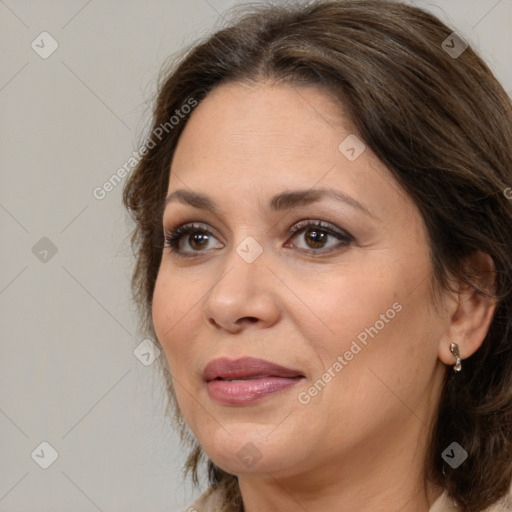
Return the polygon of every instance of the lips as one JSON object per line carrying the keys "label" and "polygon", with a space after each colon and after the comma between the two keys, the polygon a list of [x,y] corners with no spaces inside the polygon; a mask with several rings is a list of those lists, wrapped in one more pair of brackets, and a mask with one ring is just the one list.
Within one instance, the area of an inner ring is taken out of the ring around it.
{"label": "lips", "polygon": [[304,377],[300,371],[282,366],[265,360],[246,357],[233,360],[226,358],[222,358],[211,361],[204,369],[203,377],[206,382],[210,398],[224,405],[243,405],[251,403],[266,396],[283,390],[294,385]]}
{"label": "lips", "polygon": [[276,377],[289,378],[304,377],[299,371],[291,369],[260,359],[246,357],[234,360],[222,358],[211,361],[205,368],[203,375],[204,379],[208,382],[214,380],[241,380],[254,379],[264,377]]}

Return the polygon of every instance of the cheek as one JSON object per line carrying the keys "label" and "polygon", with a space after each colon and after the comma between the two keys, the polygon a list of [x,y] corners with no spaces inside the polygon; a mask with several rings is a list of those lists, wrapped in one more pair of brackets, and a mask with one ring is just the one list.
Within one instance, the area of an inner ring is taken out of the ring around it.
{"label": "cheek", "polygon": [[373,328],[377,322],[378,332],[386,330],[389,322],[393,322],[398,315],[397,310],[401,307],[395,303],[399,302],[400,292],[400,286],[396,280],[396,276],[389,272],[372,271],[368,268],[364,271],[343,271],[326,274],[322,282],[318,282],[317,275],[314,292],[311,288],[311,281],[303,283],[303,292],[298,291],[298,294],[308,297],[307,302],[311,304],[314,315],[309,315],[312,321],[322,328],[322,332],[325,336],[323,343],[319,341],[318,350],[328,354],[331,358],[349,349],[352,341],[357,339],[364,344],[365,339],[370,339],[369,331],[375,332]]}
{"label": "cheek", "polygon": [[364,270],[334,274],[324,283],[318,284],[309,300],[314,306],[315,315],[310,315],[310,319],[325,333],[328,326],[328,336],[315,336],[311,327],[305,327],[312,347],[321,361],[323,369],[317,368],[314,377],[320,377],[319,373],[333,367],[340,355],[344,360],[332,371],[337,375],[344,375],[343,379],[331,379],[339,382],[332,387],[341,385],[362,393],[370,400],[370,390],[382,385],[375,376],[381,372],[386,382],[402,387],[415,373],[427,375],[436,362],[435,319],[429,313],[428,301],[430,296],[427,279],[429,266],[428,258],[420,259],[413,264],[395,261],[377,268],[367,266]]}
{"label": "cheek", "polygon": [[196,331],[200,322],[197,316],[199,310],[198,285],[190,286],[180,280],[175,272],[166,272],[165,265],[161,270],[156,280],[152,306],[152,317],[156,335],[161,345],[173,378],[173,388],[178,407],[185,416],[193,431],[197,431],[196,408],[197,404],[191,397],[196,396],[199,391],[191,378],[190,370],[197,358],[197,349],[191,341],[197,335]]}
{"label": "cheek", "polygon": [[186,348],[191,345],[187,342],[193,335],[193,330],[199,323],[191,320],[197,313],[199,305],[197,304],[198,300],[195,296],[197,291],[197,285],[188,286],[176,277],[176,273],[168,272],[164,263],[157,277],[152,304],[152,317],[157,337],[163,348],[173,375],[178,375],[179,369],[184,367],[180,363],[193,355]]}
{"label": "cheek", "polygon": [[[365,297],[364,304],[358,305],[351,314],[340,314],[332,324],[336,334],[326,352],[329,356],[322,355],[325,370],[331,368],[335,375],[325,397],[325,402],[330,403],[334,414],[340,413],[347,428],[360,428],[362,424],[369,427],[376,422],[383,421],[390,415],[407,414],[408,406],[414,410],[426,392],[437,361],[437,344],[435,340],[435,318],[431,318],[427,304],[429,289],[424,283],[411,294],[407,285],[396,286],[401,281],[398,276],[393,283],[380,282],[375,289],[359,290],[353,297]],[[331,306],[331,315],[334,320],[337,307]],[[350,419],[345,416],[347,410],[351,410]],[[340,300],[338,307],[344,307]],[[368,294],[368,290],[376,291]]]}

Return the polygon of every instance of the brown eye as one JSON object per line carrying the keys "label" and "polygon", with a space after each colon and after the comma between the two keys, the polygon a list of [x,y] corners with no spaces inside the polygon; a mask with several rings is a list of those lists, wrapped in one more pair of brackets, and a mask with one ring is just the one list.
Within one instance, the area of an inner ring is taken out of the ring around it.
{"label": "brown eye", "polygon": [[188,237],[188,241],[191,247],[195,250],[200,250],[207,246],[209,239],[209,234],[197,233],[195,234],[190,234]]}
{"label": "brown eye", "polygon": [[[173,230],[167,230],[164,235],[165,245],[167,247],[174,253],[181,256],[195,256],[202,252],[206,251],[211,240],[216,240],[215,236],[208,230],[198,225],[193,224],[179,226]],[[212,247],[216,248],[220,247]]]}
{"label": "brown eye", "polygon": [[[291,232],[292,238],[303,242],[302,247],[300,243],[294,243],[293,245],[303,252],[308,252],[312,254],[321,254],[335,251],[339,248],[343,248],[347,246],[354,240],[352,236],[341,230],[321,221],[303,221],[292,227]],[[291,244],[287,244],[286,247],[290,247]],[[336,243],[330,243],[331,240]]]}
{"label": "brown eye", "polygon": [[326,243],[329,236],[330,235],[323,231],[316,228],[314,229],[309,229],[305,231],[305,239],[307,244],[313,249],[320,248]]}

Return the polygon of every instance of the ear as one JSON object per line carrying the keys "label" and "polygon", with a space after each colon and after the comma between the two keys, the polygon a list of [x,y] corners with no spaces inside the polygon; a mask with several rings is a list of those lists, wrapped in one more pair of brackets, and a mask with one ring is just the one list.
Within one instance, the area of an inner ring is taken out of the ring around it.
{"label": "ear", "polygon": [[[496,307],[496,302],[480,294],[467,284],[458,281],[458,295],[450,302],[449,309],[451,316],[445,334],[441,337],[439,349],[439,357],[445,364],[452,365],[456,362],[450,350],[451,342],[458,343],[460,359],[466,359],[476,352],[483,342],[490,326]],[[489,293],[494,293],[496,284],[496,271],[493,259],[487,254],[477,250],[464,263],[465,270],[475,278],[474,282],[482,289]]]}

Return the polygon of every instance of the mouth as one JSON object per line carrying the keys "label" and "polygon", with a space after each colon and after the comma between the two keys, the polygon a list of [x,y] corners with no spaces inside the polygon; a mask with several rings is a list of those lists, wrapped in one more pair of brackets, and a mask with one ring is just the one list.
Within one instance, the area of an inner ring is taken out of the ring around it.
{"label": "mouth", "polygon": [[209,397],[223,405],[243,405],[251,403],[269,395],[282,391],[296,384],[306,377],[300,371],[282,366],[265,360],[246,357],[233,360],[225,358],[215,359],[206,366],[203,373],[203,377],[207,385]]}

